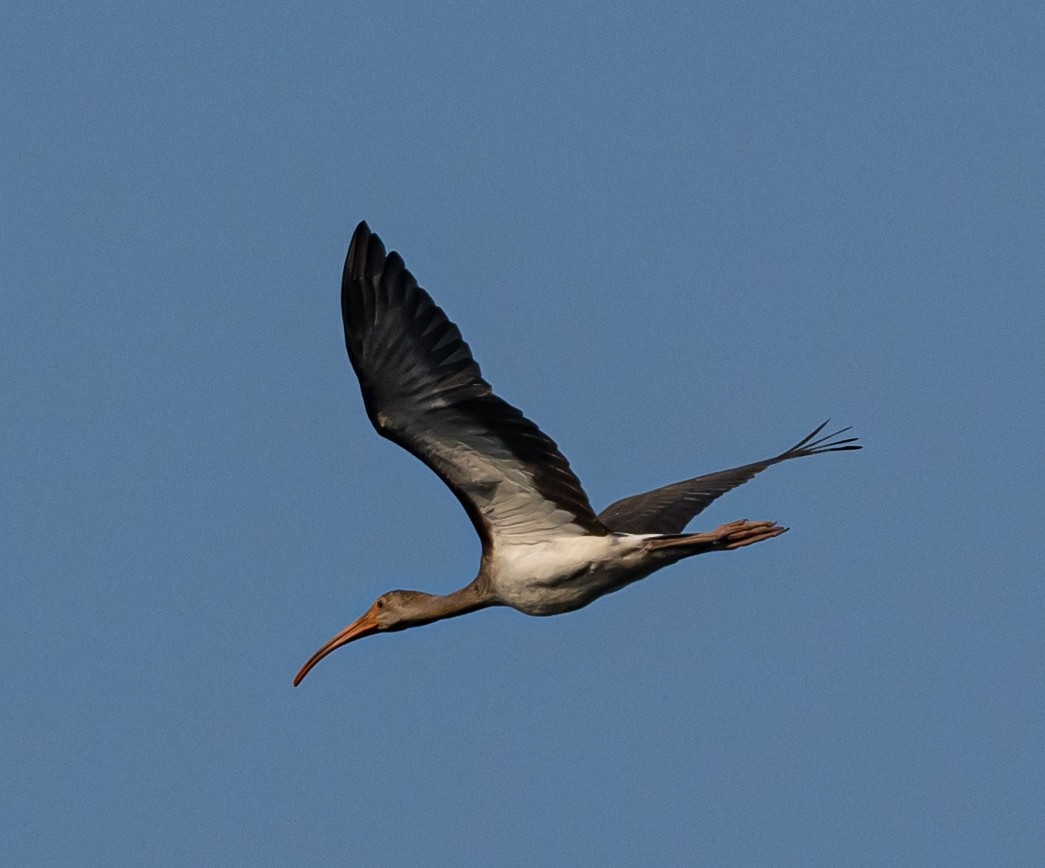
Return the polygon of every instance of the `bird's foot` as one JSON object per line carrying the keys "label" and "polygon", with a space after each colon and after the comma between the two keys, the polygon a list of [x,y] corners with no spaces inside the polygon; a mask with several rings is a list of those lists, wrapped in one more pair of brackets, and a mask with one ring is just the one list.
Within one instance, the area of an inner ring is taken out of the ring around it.
{"label": "bird's foot", "polygon": [[751,521],[743,519],[722,525],[708,534],[715,538],[715,547],[724,550],[733,550],[778,536],[786,532],[788,528],[780,526],[771,521]]}

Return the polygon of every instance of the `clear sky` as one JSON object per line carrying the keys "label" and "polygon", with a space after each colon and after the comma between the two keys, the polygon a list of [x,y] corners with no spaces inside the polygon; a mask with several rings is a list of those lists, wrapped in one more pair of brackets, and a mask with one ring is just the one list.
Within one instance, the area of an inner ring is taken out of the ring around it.
{"label": "clear sky", "polygon": [[[1045,865],[1045,575],[1041,545],[1045,475],[1045,7],[1040,3],[536,3],[99,4],[7,2],[0,13],[0,382],[1,853],[6,864],[149,865]],[[370,429],[343,347],[338,296],[345,246],[361,218],[394,247],[463,331],[490,381],[559,442],[597,505],[664,483],[776,454],[828,417],[854,426],[866,449],[778,466],[715,504],[693,529],[743,517],[781,521],[791,533],[744,551],[689,560],[570,616],[538,620],[500,609],[355,644],[332,655],[295,691],[290,680],[312,651],[391,587],[447,592],[475,575],[479,543],[455,499],[424,466]]]}

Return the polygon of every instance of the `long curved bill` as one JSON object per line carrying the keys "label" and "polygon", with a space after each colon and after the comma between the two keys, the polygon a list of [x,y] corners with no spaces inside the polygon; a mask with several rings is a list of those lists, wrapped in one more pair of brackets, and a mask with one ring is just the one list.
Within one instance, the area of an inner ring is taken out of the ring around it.
{"label": "long curved bill", "polygon": [[371,635],[379,630],[379,624],[372,609],[336,635],[320,648],[301,669],[295,678],[293,684],[296,687],[319,661],[336,649],[357,639]]}

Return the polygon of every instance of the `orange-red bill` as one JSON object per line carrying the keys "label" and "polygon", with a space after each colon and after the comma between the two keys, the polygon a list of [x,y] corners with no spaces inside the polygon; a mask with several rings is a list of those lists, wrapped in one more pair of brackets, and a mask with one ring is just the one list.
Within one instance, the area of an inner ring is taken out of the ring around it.
{"label": "orange-red bill", "polygon": [[320,648],[301,669],[293,681],[295,688],[316,664],[334,650],[359,638],[371,635],[379,630],[379,624],[372,609],[341,631]]}

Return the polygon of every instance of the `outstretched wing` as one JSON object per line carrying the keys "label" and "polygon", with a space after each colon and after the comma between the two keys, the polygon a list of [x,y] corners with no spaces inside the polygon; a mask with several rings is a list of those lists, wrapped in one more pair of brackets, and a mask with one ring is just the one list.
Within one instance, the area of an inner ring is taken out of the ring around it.
{"label": "outstretched wing", "polygon": [[380,239],[362,221],[355,231],[346,257],[342,286],[342,309],[348,354],[360,383],[366,410],[376,430],[423,461],[448,485],[461,502],[485,545],[497,539],[522,542],[549,533],[608,533],[596,518],[585,491],[554,442],[514,407],[494,395],[457,328],[417,282],[396,252],[387,255]]}
{"label": "outstretched wing", "polygon": [[772,458],[672,484],[620,500],[607,507],[597,519],[614,532],[679,534],[691,520],[719,496],[746,482],[770,466],[790,459],[829,452],[855,450],[863,447],[855,445],[856,437],[834,439],[851,429],[846,428],[816,439],[828,422],[824,422],[812,433],[790,449]]}

